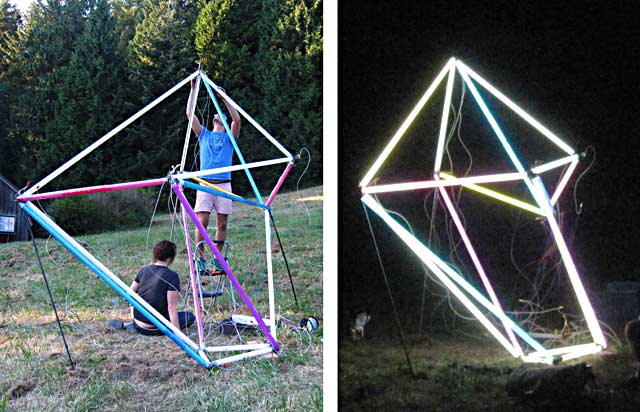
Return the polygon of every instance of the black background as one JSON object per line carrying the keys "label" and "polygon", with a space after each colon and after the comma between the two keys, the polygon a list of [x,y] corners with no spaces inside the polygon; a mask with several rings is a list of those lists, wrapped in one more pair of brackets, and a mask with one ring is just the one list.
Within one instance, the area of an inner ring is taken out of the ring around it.
{"label": "black background", "polygon": [[[455,56],[480,73],[503,92],[580,151],[591,145],[598,151],[595,164],[579,185],[579,198],[584,204],[572,249],[588,290],[601,289],[610,280],[640,280],[640,271],[637,267],[639,230],[636,215],[639,209],[638,166],[640,100],[640,41],[637,12],[630,2],[541,2],[535,7],[525,2],[450,2],[436,1],[416,3],[345,1],[339,4],[339,298],[341,313],[352,313],[387,304],[388,299],[360,198],[358,183],[410,110],[450,57]],[[402,260],[402,251],[384,242],[387,259]],[[398,299],[419,293],[412,286],[399,292]],[[589,163],[582,161],[578,174]],[[390,277],[400,277],[403,273],[389,273]]]}

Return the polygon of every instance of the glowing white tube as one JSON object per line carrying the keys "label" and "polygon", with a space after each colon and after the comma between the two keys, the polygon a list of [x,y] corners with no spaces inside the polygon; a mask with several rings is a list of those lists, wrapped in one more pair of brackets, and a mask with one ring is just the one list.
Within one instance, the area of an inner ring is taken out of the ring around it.
{"label": "glowing white tube", "polygon": [[[517,170],[526,176],[526,171],[516,155],[498,124],[483,100],[474,84],[470,79],[466,71],[466,66],[463,65],[458,67],[461,74],[464,80],[485,117],[490,124],[494,132],[503,146],[509,157]],[[524,181],[530,191],[534,191],[529,179],[525,176]]]}
{"label": "glowing white tube", "polygon": [[522,109],[512,101],[471,69],[458,60],[456,64],[459,70],[467,72],[471,77],[516,113],[564,151],[569,154],[574,154],[575,151],[563,141],[541,124]]}
{"label": "glowing white tube", "polygon": [[550,200],[550,204],[554,206],[562,192],[566,186],[578,163],[575,159],[569,166],[567,170],[558,185],[555,191]]}
{"label": "glowing white tube", "polygon": [[574,350],[569,353],[562,355],[562,360],[565,361],[601,352],[603,348],[596,344],[594,344],[590,347],[586,347],[582,349],[578,350]]}
{"label": "glowing white tube", "polygon": [[385,193],[389,192],[414,190],[463,185],[473,183],[491,183],[522,180],[526,177],[526,173],[507,173],[503,174],[486,175],[460,178],[452,178],[444,180],[437,180],[413,182],[371,186],[361,188],[363,194]]}
{"label": "glowing white tube", "polygon": [[[547,349],[546,353],[553,356],[558,355],[562,355],[574,352],[578,352],[591,351],[596,349],[599,350],[603,350],[600,346],[594,343],[588,343],[590,344],[585,344],[563,347],[559,348]],[[541,356],[541,353],[537,352],[533,352],[527,355],[530,356]]]}
{"label": "glowing white tube", "polygon": [[[499,311],[504,312],[483,267],[467,234],[463,224],[459,217],[457,212],[454,207],[445,188],[440,187],[439,191],[464,243],[473,263],[492,302]],[[514,334],[507,322],[503,320],[502,322],[506,332],[514,348],[519,352],[517,356],[523,356],[522,350],[516,339]]]}
{"label": "glowing white tube", "polygon": [[[425,246],[420,242],[409,232],[391,217],[370,195],[365,195],[361,199],[368,207],[382,218],[385,222],[426,265],[439,279],[460,301],[514,357],[518,357],[520,353],[497,329],[455,284],[447,275],[454,277],[460,276],[439,259]],[[478,292],[475,290],[463,280],[458,283],[469,293],[501,320],[506,318],[507,323],[513,324],[513,321],[507,317]],[[545,350],[541,347],[538,347],[539,350]]]}
{"label": "glowing white tube", "polygon": [[531,171],[536,174],[540,174],[552,169],[562,166],[573,161],[577,161],[579,155],[575,154],[560,159],[531,168]]}
{"label": "glowing white tube", "polygon": [[550,203],[545,199],[544,188],[540,177],[533,179],[534,193],[540,206],[546,214],[547,222],[551,229],[566,270],[582,311],[584,315],[589,329],[595,343],[606,349],[607,344],[581,280],[563,237],[560,229],[555,218]]}
{"label": "glowing white tube", "polygon": [[[604,349],[601,346],[594,343],[586,344],[566,347],[550,349],[546,352],[553,357],[560,357],[561,361],[565,361],[600,352]],[[545,362],[545,360],[539,352],[533,352],[523,357],[523,361],[528,362]]]}
{"label": "glowing white tube", "polygon": [[455,64],[455,59],[451,58],[421,98],[397,131],[369,170],[359,184],[360,187],[366,187],[373,178],[396,145],[431,96],[442,81],[447,72],[449,71],[451,66]]}
{"label": "glowing white tube", "polygon": [[450,65],[449,75],[447,83],[443,110],[441,124],[438,141],[434,171],[439,173],[441,166],[448,121],[448,117],[450,110],[451,98],[455,75],[455,59],[453,58],[449,61],[454,63]]}

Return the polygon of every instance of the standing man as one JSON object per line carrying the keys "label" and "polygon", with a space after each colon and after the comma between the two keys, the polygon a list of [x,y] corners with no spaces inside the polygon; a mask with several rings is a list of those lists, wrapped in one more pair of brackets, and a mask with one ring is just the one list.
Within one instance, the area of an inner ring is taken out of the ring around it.
{"label": "standing man", "polygon": [[[211,132],[202,125],[195,114],[192,121],[192,130],[197,137],[200,148],[200,170],[204,170],[231,166],[233,155],[233,145],[230,138],[225,129],[219,114],[215,114],[213,120],[213,128]],[[197,190],[195,207],[194,209],[199,220],[206,230],[212,210],[216,211],[216,231],[215,238],[217,247],[221,252],[226,238],[228,217],[232,211],[232,200]],[[220,173],[212,174],[201,177],[205,180],[228,192],[232,192],[231,183],[231,171]],[[241,122],[238,111],[223,98],[226,107],[232,118],[230,128],[234,138],[238,138],[240,132]],[[195,89],[195,78],[191,83],[191,90],[185,115],[189,116]],[[204,239],[202,234],[196,229],[196,244]],[[215,269],[220,269],[217,264]],[[227,117],[223,115],[225,122]]]}

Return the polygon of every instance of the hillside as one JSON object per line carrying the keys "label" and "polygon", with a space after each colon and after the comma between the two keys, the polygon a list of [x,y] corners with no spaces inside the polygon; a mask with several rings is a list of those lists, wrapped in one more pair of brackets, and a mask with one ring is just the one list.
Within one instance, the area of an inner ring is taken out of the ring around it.
{"label": "hillside", "polygon": [[[320,330],[309,334],[293,326],[279,328],[278,338],[284,346],[278,359],[250,359],[239,362],[226,369],[205,370],[166,337],[148,337],[111,329],[106,326],[107,319],[128,320],[130,307],[92,272],[74,258],[53,239],[38,239],[38,244],[76,368],[72,370],[69,366],[32,245],[28,242],[0,245],[0,411],[118,410],[141,411],[179,411],[232,410],[239,411],[322,410],[322,202],[317,200],[295,201],[299,198],[322,195],[322,186],[301,191],[281,194],[274,204],[274,215],[293,277],[299,305],[295,305],[281,251],[276,247],[273,260],[276,289],[276,312],[296,324],[302,318],[314,316],[320,320]],[[140,268],[151,261],[153,244],[158,240],[171,238],[178,244],[179,253],[172,268],[180,274],[183,294],[188,290],[188,263],[179,219],[174,222],[166,207],[160,207],[151,227],[79,237],[79,241],[128,285]],[[229,263],[260,312],[267,313],[263,296],[264,226],[262,213],[244,205],[235,206],[229,222]],[[206,317],[213,322],[229,314],[210,304]],[[197,339],[196,329],[187,331],[190,338]]]}

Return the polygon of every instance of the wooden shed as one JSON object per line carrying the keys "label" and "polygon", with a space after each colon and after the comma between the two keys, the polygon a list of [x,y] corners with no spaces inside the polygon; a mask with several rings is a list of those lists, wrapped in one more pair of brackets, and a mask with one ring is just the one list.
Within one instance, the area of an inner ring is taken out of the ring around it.
{"label": "wooden shed", "polygon": [[15,200],[18,190],[15,186],[0,174],[0,243],[16,241],[24,241],[29,240],[29,228],[30,222],[27,215],[23,212],[17,201]]}

